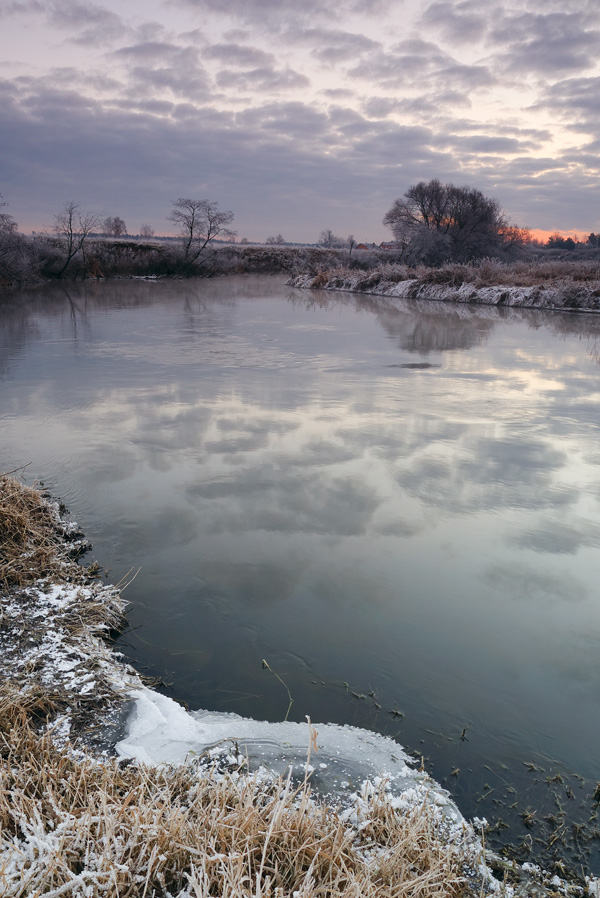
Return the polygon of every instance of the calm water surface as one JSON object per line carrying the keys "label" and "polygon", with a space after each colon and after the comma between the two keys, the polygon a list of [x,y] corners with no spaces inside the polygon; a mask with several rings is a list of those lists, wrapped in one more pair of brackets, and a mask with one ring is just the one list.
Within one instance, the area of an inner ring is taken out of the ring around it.
{"label": "calm water surface", "polygon": [[[561,803],[574,820],[593,816],[592,791],[600,776],[600,443],[598,317],[431,305],[378,306],[371,299],[290,290],[280,278],[244,277],[192,283],[115,282],[46,288],[0,297],[0,467],[6,471],[28,462],[26,480],[39,479],[64,500],[95,545],[93,554],[116,581],[138,566],[141,572],[127,590],[131,628],[119,646],[144,672],[163,678],[170,693],[190,705],[276,720],[287,712],[287,692],[261,661],[283,677],[294,700],[290,717],[358,724],[393,736],[420,756],[456,796],[464,813],[508,820],[510,839],[529,838],[519,819],[524,807]],[[582,862],[599,871],[597,840]],[[545,781],[559,772],[576,793],[571,800],[558,781]]]}

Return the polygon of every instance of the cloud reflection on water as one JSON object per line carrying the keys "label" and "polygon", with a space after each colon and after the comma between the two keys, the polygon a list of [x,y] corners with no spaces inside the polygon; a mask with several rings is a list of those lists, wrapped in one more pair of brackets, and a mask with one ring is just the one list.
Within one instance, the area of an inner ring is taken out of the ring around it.
{"label": "cloud reflection on water", "polygon": [[[168,656],[174,668],[180,645],[210,646],[211,671],[203,668],[203,680],[245,680],[248,667],[267,653],[304,658],[307,666],[347,680],[350,673],[379,679],[391,705],[401,694],[414,709],[434,706],[449,715],[462,713],[468,700],[486,717],[488,701],[500,709],[509,704],[517,655],[524,700],[547,708],[538,672],[544,667],[543,650],[527,653],[528,641],[552,645],[558,671],[552,679],[557,716],[569,706],[571,686],[559,674],[582,667],[579,683],[594,682],[585,662],[570,657],[579,633],[600,628],[595,551],[600,543],[600,462],[594,413],[598,370],[585,341],[600,326],[593,317],[401,305],[395,312],[368,299],[295,293],[290,303],[280,278],[233,279],[197,284],[105,284],[29,293],[0,305],[1,395],[5,461],[20,463],[24,452],[38,474],[50,470],[53,488],[86,514],[99,560],[124,573],[133,563],[143,567],[128,596],[145,626],[138,650],[149,661]],[[402,368],[425,356],[439,369]],[[197,663],[189,657],[180,672]]]}

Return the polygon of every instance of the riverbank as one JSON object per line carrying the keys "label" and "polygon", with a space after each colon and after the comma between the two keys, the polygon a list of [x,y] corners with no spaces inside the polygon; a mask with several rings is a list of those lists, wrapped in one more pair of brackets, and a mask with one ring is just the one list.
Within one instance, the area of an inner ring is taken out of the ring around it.
{"label": "riverbank", "polygon": [[[573,266],[573,274],[562,264],[553,275],[552,270],[546,275],[533,273],[530,278],[515,277],[511,267],[491,264],[493,275],[485,272],[485,266],[447,266],[440,269],[424,269],[417,273],[403,266],[388,266],[368,272],[355,272],[344,270],[322,271],[316,274],[302,274],[292,277],[286,282],[287,286],[303,289],[316,289],[374,295],[393,300],[421,300],[460,304],[478,304],[491,306],[585,312],[600,312],[600,280],[595,269],[587,273],[587,277],[572,277],[578,266]],[[507,282],[493,283],[504,274]]]}
{"label": "riverbank", "polygon": [[[545,875],[531,865],[517,867],[485,853],[477,835],[436,782],[412,766],[395,743],[395,772],[347,789],[335,808],[319,790],[317,777],[340,734],[326,726],[290,724],[304,740],[304,757],[294,776],[272,774],[272,764],[251,765],[242,740],[229,737],[237,732],[256,746],[251,722],[218,714],[220,729],[145,686],[137,673],[110,649],[110,637],[125,625],[125,603],[118,587],[104,584],[98,565],[83,566],[75,560],[88,546],[78,528],[65,518],[65,509],[42,492],[5,475],[0,476],[0,545],[1,621],[0,634],[2,763],[0,777],[0,881],[3,895],[156,896],[188,898],[214,894],[265,896],[366,896],[586,894],[586,888]],[[358,746],[363,739],[369,757],[392,742],[367,732],[337,727]],[[200,738],[205,748],[193,751]]]}

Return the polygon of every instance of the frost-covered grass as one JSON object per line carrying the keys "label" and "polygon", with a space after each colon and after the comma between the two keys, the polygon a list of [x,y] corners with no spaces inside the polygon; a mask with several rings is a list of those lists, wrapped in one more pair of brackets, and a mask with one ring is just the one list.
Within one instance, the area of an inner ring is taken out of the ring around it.
{"label": "frost-covered grass", "polygon": [[436,268],[421,266],[410,268],[404,265],[384,264],[366,271],[345,268],[323,269],[315,274],[302,274],[289,279],[288,286],[372,294],[400,299],[434,300],[447,302],[569,310],[600,311],[600,264],[590,261],[539,261],[506,263],[495,260],[483,260],[471,264],[449,263]]}
{"label": "frost-covered grass", "polygon": [[528,287],[568,282],[584,283],[600,289],[600,260],[587,261],[551,260],[536,259],[505,262],[493,259],[485,259],[469,264],[449,263],[438,268],[426,268],[420,265],[414,274],[424,283],[448,284],[456,287],[459,283],[469,283],[476,287],[501,286]]}
{"label": "frost-covered grass", "polygon": [[281,896],[383,896],[458,896],[470,894],[464,870],[470,850],[467,837],[449,842],[437,828],[435,814],[426,802],[400,814],[392,807],[383,788],[365,789],[346,816],[313,800],[307,780],[295,789],[288,780],[266,780],[235,770],[227,774],[202,767],[197,759],[174,768],[120,764],[116,759],[101,761],[57,748],[50,732],[38,734],[18,701],[6,696],[0,706],[2,765],[0,773],[0,880],[5,898],[37,895],[124,896]]}
{"label": "frost-covered grass", "polygon": [[12,477],[0,473],[0,583],[4,588],[19,587],[44,577],[63,582],[67,579],[84,580],[84,571],[72,561],[86,546],[77,527],[61,519],[59,505],[48,501],[39,490],[26,487]]}
{"label": "frost-covered grass", "polygon": [[411,280],[424,284],[444,285],[456,287],[466,284],[479,288],[495,286],[520,287],[548,286],[560,283],[584,283],[600,291],[600,260],[546,260],[534,259],[505,262],[495,259],[484,259],[469,263],[448,262],[437,267],[419,265],[412,267],[402,264],[381,262],[364,271],[357,271],[355,267],[341,266],[323,266],[317,273],[303,272],[312,275],[318,282],[314,286],[322,286],[334,280],[346,281],[354,279],[358,287],[369,288],[382,282],[395,283]]}
{"label": "frost-covered grass", "polygon": [[63,518],[59,504],[51,501],[41,491],[26,486],[3,474],[0,479],[0,678],[17,686],[23,707],[36,716],[53,718],[69,709],[69,725],[80,731],[93,724],[100,709],[120,705],[121,677],[115,676],[116,660],[106,642],[106,637],[124,626],[124,603],[117,588],[100,583],[93,566],[86,568],[76,563],[75,558],[88,546],[77,527]]}

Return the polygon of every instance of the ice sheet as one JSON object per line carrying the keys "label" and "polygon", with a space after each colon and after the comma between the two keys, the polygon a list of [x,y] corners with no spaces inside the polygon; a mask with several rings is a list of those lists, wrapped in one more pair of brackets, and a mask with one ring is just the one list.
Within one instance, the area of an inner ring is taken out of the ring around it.
{"label": "ice sheet", "polygon": [[316,752],[309,723],[284,722],[274,723],[243,718],[233,714],[202,711],[188,712],[171,699],[145,687],[132,691],[133,709],[128,722],[126,735],[116,746],[119,756],[149,763],[179,764],[188,757],[220,748],[247,759],[250,770],[264,769],[275,774],[284,774],[291,768],[294,778],[301,779],[308,768],[313,789],[319,794],[335,799],[352,794],[367,780],[378,783],[384,778],[391,793],[420,801],[426,799],[437,806],[447,818],[458,823],[462,818],[447,793],[424,772],[416,769],[402,748],[392,740],[367,730],[331,724],[316,724]]}

